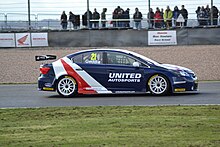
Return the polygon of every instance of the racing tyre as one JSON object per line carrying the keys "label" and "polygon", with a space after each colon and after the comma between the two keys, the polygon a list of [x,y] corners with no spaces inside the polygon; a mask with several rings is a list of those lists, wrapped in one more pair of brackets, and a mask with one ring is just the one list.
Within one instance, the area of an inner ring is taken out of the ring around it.
{"label": "racing tyre", "polygon": [[67,76],[65,76],[60,79],[59,80],[57,84],[57,91],[61,96],[65,97],[69,97],[74,96],[77,92],[77,84],[75,80],[76,79],[71,78],[73,77]]}
{"label": "racing tyre", "polygon": [[149,89],[151,93],[151,94],[156,95],[164,95],[168,94],[170,87],[169,81],[168,81],[166,77],[162,75],[157,74],[153,76],[149,79],[148,83]]}

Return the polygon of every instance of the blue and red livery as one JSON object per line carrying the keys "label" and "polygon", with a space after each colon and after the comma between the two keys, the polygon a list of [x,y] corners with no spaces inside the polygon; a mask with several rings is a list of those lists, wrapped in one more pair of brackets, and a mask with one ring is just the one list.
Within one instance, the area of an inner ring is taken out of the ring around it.
{"label": "blue and red livery", "polygon": [[[50,64],[45,64],[40,67],[41,74],[38,80],[38,89],[45,91],[57,91],[61,96],[68,97],[78,94],[99,94],[122,93],[145,93],[149,92],[155,95],[163,95],[175,92],[193,91],[197,91],[198,87],[197,78],[194,72],[188,68],[167,64],[162,64],[152,60],[144,56],[131,51],[116,49],[93,49],[91,50],[84,50],[66,56]],[[51,58],[46,55],[44,56],[38,56],[39,59],[46,60]]]}

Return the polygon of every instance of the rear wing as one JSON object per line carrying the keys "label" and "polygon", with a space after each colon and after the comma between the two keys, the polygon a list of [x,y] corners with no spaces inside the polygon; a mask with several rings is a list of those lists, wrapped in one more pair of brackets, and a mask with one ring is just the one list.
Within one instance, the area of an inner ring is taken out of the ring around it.
{"label": "rear wing", "polygon": [[56,56],[54,55],[41,55],[39,56],[35,56],[35,61],[40,61],[51,60],[55,60],[56,58]]}

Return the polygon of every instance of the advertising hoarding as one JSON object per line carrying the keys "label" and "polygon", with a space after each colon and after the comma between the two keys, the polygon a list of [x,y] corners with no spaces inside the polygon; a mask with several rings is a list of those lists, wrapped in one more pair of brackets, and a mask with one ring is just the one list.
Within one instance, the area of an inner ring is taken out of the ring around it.
{"label": "advertising hoarding", "polygon": [[176,32],[175,30],[169,30],[167,31],[148,31],[148,45],[177,45],[177,41]]}

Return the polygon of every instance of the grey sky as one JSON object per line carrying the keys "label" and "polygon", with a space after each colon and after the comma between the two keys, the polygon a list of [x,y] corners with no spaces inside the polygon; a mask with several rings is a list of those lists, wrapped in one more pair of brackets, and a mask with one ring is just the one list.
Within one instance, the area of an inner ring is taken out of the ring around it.
{"label": "grey sky", "polygon": [[[86,10],[86,4],[87,0],[30,0],[31,2],[31,14],[35,14],[35,15],[39,14],[42,16],[41,14],[55,14],[59,15],[64,9],[67,13],[71,11],[75,14],[83,14]],[[95,7],[101,14],[102,8],[108,8],[108,14],[111,14],[115,7],[120,6],[124,9],[129,8],[131,9],[130,13],[133,14],[134,12],[135,7],[138,7],[143,14],[147,14],[148,8],[148,0],[104,0],[106,1],[100,0],[90,0],[90,9],[92,12]],[[168,4],[172,10],[176,5],[180,8],[183,3],[187,9],[190,13],[194,13],[198,6],[206,6],[208,3],[210,6],[211,0],[151,0],[151,7],[155,10],[156,7],[163,8],[165,9]],[[7,19],[15,19],[15,14],[10,14],[12,13],[16,13],[27,14],[27,1],[29,0],[12,0],[4,1],[2,0],[0,3],[0,20],[3,16],[3,14],[8,14],[6,15],[11,16]],[[214,5],[218,7],[220,10],[220,0],[212,0],[214,1]],[[191,18],[195,18],[195,14],[191,14],[190,16]],[[53,15],[47,15],[49,16],[53,17]],[[20,19],[18,15],[16,14],[18,18],[19,19]]]}

